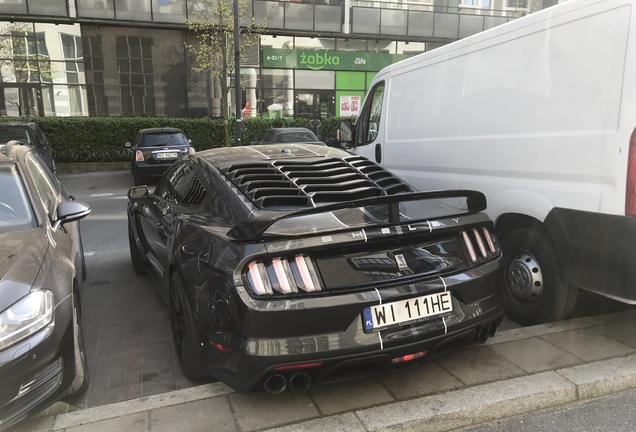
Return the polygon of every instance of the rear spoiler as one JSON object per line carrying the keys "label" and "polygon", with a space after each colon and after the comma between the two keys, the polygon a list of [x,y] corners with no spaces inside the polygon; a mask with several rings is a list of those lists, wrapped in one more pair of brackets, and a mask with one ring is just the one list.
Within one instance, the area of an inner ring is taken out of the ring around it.
{"label": "rear spoiler", "polygon": [[[273,217],[269,211],[267,217],[257,217],[246,220],[234,226],[226,235],[238,241],[254,241],[260,239],[269,227],[281,220],[285,219],[330,212],[338,210],[349,209],[385,204],[388,206],[389,222],[395,224],[400,222],[399,204],[406,201],[417,201],[466,197],[468,210],[461,213],[450,214],[445,217],[463,216],[478,213],[486,209],[487,202],[484,194],[480,192],[471,190],[448,190],[446,191],[416,192],[363,199],[303,209],[298,211],[281,213],[280,217]],[[427,217],[420,219],[409,219],[409,222],[426,221]]]}

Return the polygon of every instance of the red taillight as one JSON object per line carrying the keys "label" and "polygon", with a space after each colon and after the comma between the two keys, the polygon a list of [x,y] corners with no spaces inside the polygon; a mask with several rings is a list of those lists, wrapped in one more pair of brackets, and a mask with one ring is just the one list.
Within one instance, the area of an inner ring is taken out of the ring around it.
{"label": "red taillight", "polygon": [[324,362],[312,362],[310,363],[306,363],[290,365],[285,365],[277,367],[273,370],[280,371],[298,369],[313,368],[322,366]]}
{"label": "red taillight", "polygon": [[304,255],[298,255],[290,259],[281,257],[277,257],[270,260],[258,261],[254,261],[248,264],[246,274],[249,285],[253,293],[257,295],[288,294],[292,294],[300,292],[315,292],[321,290],[320,283],[315,269],[311,259]]}
{"label": "red taillight", "polygon": [[627,173],[626,188],[625,209],[625,216],[636,216],[636,128],[631,135],[629,146],[628,160]]}
{"label": "red taillight", "polygon": [[212,346],[221,351],[225,353],[227,353],[231,352],[231,349],[217,342],[213,341],[211,341]]}
{"label": "red taillight", "polygon": [[401,357],[394,358],[390,361],[394,364],[407,362],[420,358],[424,357],[427,353],[426,351],[421,351],[423,352],[419,352],[411,354],[406,355]]}
{"label": "red taillight", "polygon": [[135,156],[136,161],[140,161],[138,162],[144,161],[144,156],[141,150],[137,150]]}

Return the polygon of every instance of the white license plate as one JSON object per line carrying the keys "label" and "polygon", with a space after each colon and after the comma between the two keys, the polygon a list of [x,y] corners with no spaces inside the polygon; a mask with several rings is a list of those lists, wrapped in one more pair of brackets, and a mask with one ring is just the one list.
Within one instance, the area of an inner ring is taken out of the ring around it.
{"label": "white license plate", "polygon": [[165,153],[156,153],[155,156],[156,159],[174,159],[178,157],[179,153],[173,152],[169,152]]}
{"label": "white license plate", "polygon": [[365,332],[379,331],[388,327],[405,323],[416,322],[423,319],[452,312],[453,307],[451,293],[448,291],[439,293],[417,297],[399,301],[368,307],[363,310],[363,323]]}

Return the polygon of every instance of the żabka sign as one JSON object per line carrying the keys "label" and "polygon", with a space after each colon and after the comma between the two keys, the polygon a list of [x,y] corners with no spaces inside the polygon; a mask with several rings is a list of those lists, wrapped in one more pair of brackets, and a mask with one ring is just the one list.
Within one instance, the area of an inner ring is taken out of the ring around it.
{"label": "\u017cabka sign", "polygon": [[329,69],[333,69],[340,65],[340,57],[337,55],[331,54],[327,51],[313,51],[309,52],[301,51],[298,54],[298,64],[300,68],[305,67],[314,70]]}

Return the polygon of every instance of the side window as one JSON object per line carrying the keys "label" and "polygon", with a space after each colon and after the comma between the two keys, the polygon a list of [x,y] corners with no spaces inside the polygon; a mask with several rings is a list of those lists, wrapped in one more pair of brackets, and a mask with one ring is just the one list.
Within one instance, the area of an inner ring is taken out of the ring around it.
{"label": "side window", "polygon": [[61,201],[60,198],[60,187],[59,183],[54,177],[47,166],[35,155],[30,153],[26,157],[26,165],[32,177],[39,197],[45,207],[50,219],[53,220],[57,217],[56,212],[57,207]]}
{"label": "side window", "polygon": [[383,104],[384,86],[385,88],[384,82],[380,82],[371,91],[365,104],[362,112],[357,121],[357,126],[356,145],[360,146],[372,143],[378,135]]}
{"label": "side window", "polygon": [[205,197],[206,190],[201,180],[197,177],[195,168],[191,163],[183,162],[173,165],[155,191],[155,194],[166,200],[175,204],[188,205],[197,205],[201,203]]}

